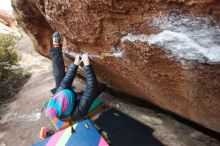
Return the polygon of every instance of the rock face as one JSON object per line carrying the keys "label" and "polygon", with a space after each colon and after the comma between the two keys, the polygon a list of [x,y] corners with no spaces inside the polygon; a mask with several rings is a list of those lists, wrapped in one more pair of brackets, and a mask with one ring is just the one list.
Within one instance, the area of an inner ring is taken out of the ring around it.
{"label": "rock face", "polygon": [[162,108],[173,112],[177,114],[200,124],[215,131],[220,132],[220,25],[220,0],[150,0],[146,1],[132,0],[120,1],[108,0],[58,0],[52,2],[48,0],[12,0],[12,4],[15,11],[19,24],[27,31],[34,41],[36,50],[44,56],[49,57],[48,52],[52,33],[56,30],[62,32],[64,39],[64,48],[63,50],[66,55],[66,65],[70,63],[68,58],[74,57],[75,53],[86,52],[90,53],[95,70],[100,81],[112,80],[112,88],[135,96],[153,103]]}
{"label": "rock face", "polygon": [[10,11],[11,10],[6,11],[4,10],[0,10],[0,33],[3,34],[11,34],[9,33],[19,36],[19,34],[17,30],[16,31],[17,22],[15,18],[14,18],[12,14],[12,10]]}
{"label": "rock face", "polygon": [[16,19],[13,17],[13,15],[6,11],[0,10],[0,22],[10,27],[13,27],[17,25]]}

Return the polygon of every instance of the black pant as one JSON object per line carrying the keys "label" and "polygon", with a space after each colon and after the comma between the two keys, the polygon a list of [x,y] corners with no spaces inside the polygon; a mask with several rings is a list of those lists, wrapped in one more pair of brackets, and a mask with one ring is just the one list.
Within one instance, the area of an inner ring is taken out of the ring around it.
{"label": "black pant", "polygon": [[51,59],[52,61],[53,73],[56,85],[56,91],[59,87],[61,82],[65,76],[65,69],[64,62],[62,54],[62,48],[60,47],[56,47],[58,48],[51,48],[50,51]]}

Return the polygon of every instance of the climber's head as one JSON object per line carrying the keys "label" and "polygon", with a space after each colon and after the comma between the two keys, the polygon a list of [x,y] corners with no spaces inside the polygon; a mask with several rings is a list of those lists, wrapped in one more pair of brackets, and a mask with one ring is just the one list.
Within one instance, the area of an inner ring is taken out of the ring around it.
{"label": "climber's head", "polygon": [[65,90],[62,90],[55,95],[55,96],[51,98],[47,106],[46,111],[45,113],[48,118],[57,117],[59,117],[63,115],[68,115],[72,112],[74,105],[75,100],[74,96],[75,97],[73,93],[71,93],[73,92],[67,89],[63,89]]}
{"label": "climber's head", "polygon": [[60,47],[62,44],[62,37],[60,32],[55,32],[53,35],[53,46],[56,47]]}

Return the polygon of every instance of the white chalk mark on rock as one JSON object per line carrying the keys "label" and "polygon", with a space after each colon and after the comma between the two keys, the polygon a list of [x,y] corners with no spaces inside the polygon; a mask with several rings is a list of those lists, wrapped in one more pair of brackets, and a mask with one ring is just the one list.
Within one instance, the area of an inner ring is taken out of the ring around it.
{"label": "white chalk mark on rock", "polygon": [[40,118],[41,113],[39,112],[35,112],[37,113],[33,112],[32,114],[27,116],[27,122],[30,122],[39,120]]}
{"label": "white chalk mark on rock", "polygon": [[0,124],[5,124],[11,122],[19,122],[17,121],[31,122],[39,120],[40,118],[41,113],[39,112],[31,112],[33,113],[29,115],[27,114],[18,115],[17,113],[8,113],[2,117],[1,121],[0,119]]}
{"label": "white chalk mark on rock", "polygon": [[169,30],[165,30],[160,33],[152,35],[147,35],[143,34],[141,35],[137,35],[129,34],[121,39],[122,41],[123,42],[128,41],[133,42],[137,41],[144,42],[148,43],[150,45],[155,44],[160,46],[167,50],[171,51],[171,56],[175,56],[179,59],[184,58],[188,60],[197,60],[200,62],[204,62],[208,61],[208,63],[216,63],[220,62],[220,46],[214,45],[215,46],[204,47],[200,45],[191,39],[191,38],[184,34],[170,31]]}
{"label": "white chalk mark on rock", "polygon": [[[124,53],[124,51],[122,50],[114,52],[96,53],[98,54],[92,53],[94,54],[89,53],[89,57],[93,58],[97,58],[102,59],[105,57],[109,57],[122,58]],[[65,54],[70,57],[75,58],[77,54],[78,55],[82,55],[82,53],[72,52],[74,51],[67,51],[67,50],[63,52]]]}
{"label": "white chalk mark on rock", "polygon": [[[170,20],[172,18],[165,18],[167,17],[159,19],[155,18],[152,25],[160,28],[165,30],[157,34],[148,35],[144,34],[136,35],[130,33],[126,36],[122,37],[121,40],[123,42],[127,41],[131,42],[135,42],[137,41],[147,43],[150,45],[158,45],[164,49],[168,52],[171,52],[168,57],[174,57],[182,63],[181,59],[193,60],[197,60],[201,63],[205,63],[216,64],[220,63],[220,28],[217,26],[212,26],[210,20],[206,18],[202,18],[198,17],[194,18],[181,18],[178,22]],[[201,23],[201,21],[205,21],[205,23]]]}

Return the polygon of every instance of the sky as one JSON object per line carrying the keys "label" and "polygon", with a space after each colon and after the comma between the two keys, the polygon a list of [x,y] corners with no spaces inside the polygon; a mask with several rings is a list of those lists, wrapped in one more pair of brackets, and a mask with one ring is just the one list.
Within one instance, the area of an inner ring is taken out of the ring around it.
{"label": "sky", "polygon": [[6,10],[4,11],[12,10],[11,4],[11,0],[0,0],[0,10]]}

